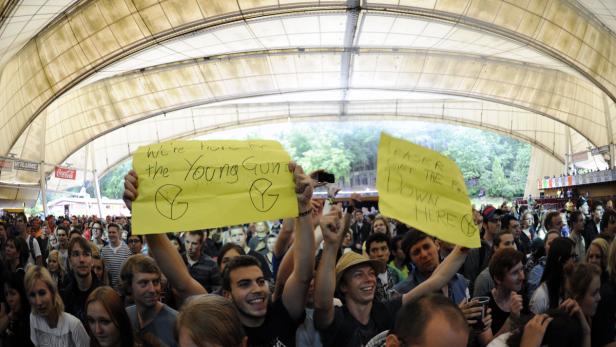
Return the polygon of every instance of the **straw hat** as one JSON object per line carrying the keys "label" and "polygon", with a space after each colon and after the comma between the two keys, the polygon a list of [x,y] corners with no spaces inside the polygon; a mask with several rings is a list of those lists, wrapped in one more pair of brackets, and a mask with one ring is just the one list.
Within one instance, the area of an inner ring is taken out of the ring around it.
{"label": "straw hat", "polygon": [[374,269],[377,274],[382,273],[386,270],[386,264],[381,261],[377,260],[370,260],[367,256],[356,253],[351,251],[344,254],[338,261],[335,268],[336,274],[336,285],[339,285],[342,276],[346,270],[356,265],[365,264],[370,266]]}

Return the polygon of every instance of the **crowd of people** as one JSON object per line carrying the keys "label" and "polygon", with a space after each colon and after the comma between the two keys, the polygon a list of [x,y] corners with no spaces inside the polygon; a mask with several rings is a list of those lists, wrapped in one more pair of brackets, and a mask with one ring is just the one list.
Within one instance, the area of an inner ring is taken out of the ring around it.
{"label": "crowd of people", "polygon": [[[473,210],[475,223],[481,231],[481,248],[470,249],[455,246],[405,224],[370,211],[357,195],[343,203],[311,198],[316,182],[291,163],[300,216],[280,221],[265,221],[216,229],[143,236],[132,234],[130,218],[85,216],[29,218],[22,214],[0,222],[0,252],[2,289],[0,293],[0,346],[448,346],[523,346],[616,346],[616,210],[597,200],[577,199],[574,208],[550,211],[537,205],[485,206]],[[138,176],[132,171],[125,178],[125,201],[129,210],[137,194]]]}

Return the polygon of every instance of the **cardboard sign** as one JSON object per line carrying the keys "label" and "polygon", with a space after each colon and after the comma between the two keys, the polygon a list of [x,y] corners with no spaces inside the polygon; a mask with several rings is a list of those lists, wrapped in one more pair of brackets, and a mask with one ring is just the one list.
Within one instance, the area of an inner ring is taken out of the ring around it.
{"label": "cardboard sign", "polygon": [[475,249],[480,246],[479,229],[474,223],[470,202],[463,177],[455,162],[437,152],[427,149],[404,140],[398,139],[382,133],[378,150],[377,169],[377,189],[379,193],[379,208],[382,214],[399,220],[419,230],[451,243]]}
{"label": "cardboard sign", "polygon": [[133,205],[133,230],[135,234],[149,234],[204,229],[279,218],[294,217],[299,214],[292,173],[288,171],[289,156],[277,141],[226,141],[175,141],[141,147],[134,153],[133,166],[139,177],[138,196]]}

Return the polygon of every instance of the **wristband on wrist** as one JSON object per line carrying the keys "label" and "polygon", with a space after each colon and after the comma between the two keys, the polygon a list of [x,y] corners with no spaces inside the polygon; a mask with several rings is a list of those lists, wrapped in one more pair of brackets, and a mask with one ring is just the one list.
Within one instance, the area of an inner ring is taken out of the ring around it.
{"label": "wristband on wrist", "polygon": [[309,209],[303,212],[301,212],[299,213],[299,217],[302,217],[307,215],[311,213],[312,212],[312,208],[309,208]]}

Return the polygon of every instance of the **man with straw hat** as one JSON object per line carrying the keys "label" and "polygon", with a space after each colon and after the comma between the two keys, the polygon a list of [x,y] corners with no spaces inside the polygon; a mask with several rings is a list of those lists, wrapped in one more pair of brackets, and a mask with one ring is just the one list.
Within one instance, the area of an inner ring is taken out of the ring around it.
{"label": "man with straw hat", "polygon": [[[336,262],[336,257],[344,232],[342,225],[342,211],[336,205],[329,213],[321,218],[321,228],[324,239],[323,251],[315,279],[315,326],[320,330],[323,346],[363,346],[373,337],[381,332],[392,328],[399,307],[413,299],[437,290],[445,285],[463,263],[467,253],[458,246],[437,269],[429,279],[401,297],[382,303],[374,300],[376,285],[376,274],[384,271],[385,264],[377,260],[370,260],[368,257],[351,252],[345,254]],[[342,307],[334,307],[333,302],[335,291],[343,303]]]}

